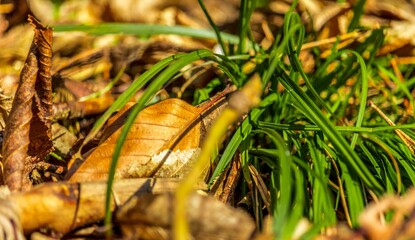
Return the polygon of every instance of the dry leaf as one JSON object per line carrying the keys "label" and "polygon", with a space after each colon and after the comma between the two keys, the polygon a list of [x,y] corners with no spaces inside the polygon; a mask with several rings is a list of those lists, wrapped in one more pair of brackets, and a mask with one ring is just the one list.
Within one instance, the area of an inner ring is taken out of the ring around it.
{"label": "dry leaf", "polygon": [[29,175],[34,168],[36,162],[43,160],[46,155],[52,150],[51,129],[52,98],[51,77],[50,71],[51,67],[52,49],[52,30],[44,26],[31,16],[29,16],[29,21],[34,28],[35,35],[26,61],[21,73],[19,86],[14,99],[11,111],[6,124],[5,135],[3,145],[3,181],[12,191],[27,190],[31,185]]}
{"label": "dry leaf", "polygon": [[377,15],[387,19],[392,20],[398,19],[406,21],[415,22],[415,18],[414,15],[415,9],[414,5],[404,0],[396,0],[392,1],[386,0],[368,0],[365,5],[365,12],[371,14]]}
{"label": "dry leaf", "polygon": [[[415,208],[415,189],[410,189],[405,195],[401,197],[394,195],[387,195],[382,197],[379,202],[371,203],[359,217],[359,222],[362,229],[368,239],[413,239],[415,236],[415,220],[414,216]],[[393,217],[390,221],[386,221],[384,215],[388,213],[393,213]]]}
{"label": "dry leaf", "polygon": [[77,139],[75,135],[66,128],[58,123],[56,122],[52,124],[52,128],[53,144],[55,150],[64,155],[68,155],[70,152],[72,146],[76,143]]}
{"label": "dry leaf", "polygon": [[[195,107],[179,99],[167,99],[144,109],[137,117],[122,149],[115,176],[116,179],[139,177],[179,177],[183,175],[197,158],[200,152],[200,143],[205,135],[206,130],[227,102],[223,99],[212,107]],[[77,162],[71,163],[67,178],[72,182],[79,182],[97,180],[106,180],[114,149],[129,111],[131,103],[115,115],[109,122],[108,126],[104,131],[100,145],[92,151],[83,163]]]}
{"label": "dry leaf", "polygon": [[253,181],[254,182],[257,189],[260,194],[266,208],[267,208],[268,212],[271,212],[271,197],[267,187],[264,181],[257,170],[256,169],[253,165],[249,164],[248,167],[249,170]]}
{"label": "dry leaf", "polygon": [[[255,231],[255,224],[249,215],[242,211],[233,208],[224,204],[219,201],[207,196],[203,196],[195,193],[189,197],[187,208],[187,212],[191,231],[192,239],[251,239]],[[120,224],[125,239],[171,239],[172,211],[174,207],[174,198],[173,194],[164,194],[152,195],[148,194],[137,198],[133,198],[117,211],[116,219]]]}
{"label": "dry leaf", "polygon": [[344,223],[342,222],[333,227],[329,227],[324,230],[320,235],[315,237],[314,239],[317,240],[366,240],[368,239],[364,237],[362,232],[358,230],[357,231],[353,231],[353,229],[352,229]]}
{"label": "dry leaf", "polygon": [[[62,235],[72,230],[98,221],[104,219],[105,211],[106,182],[82,183],[83,184],[74,183],[60,183],[47,183],[37,186],[26,192],[12,194],[8,197],[0,200],[0,220],[5,220],[0,222],[0,236],[10,236],[4,235],[7,230],[6,225],[12,224],[18,232],[23,232],[29,234],[41,228],[45,228],[58,234]],[[137,198],[144,194],[153,193],[172,192],[177,184],[177,179],[129,179],[117,181],[114,185],[113,192],[117,199],[117,204],[122,205],[133,196]],[[112,209],[114,209],[115,204],[112,204]]]}
{"label": "dry leaf", "polygon": [[240,155],[236,153],[235,158],[232,162],[223,172],[218,178],[212,186],[211,186],[209,194],[220,201],[229,204],[233,206],[235,205],[234,200],[234,194],[241,174],[241,170]]}
{"label": "dry leaf", "polygon": [[90,99],[86,101],[68,101],[65,103],[58,103],[53,105],[53,115],[55,120],[60,119],[65,119],[78,118],[90,115],[99,114],[103,112],[110,107],[114,100],[112,96],[108,93],[100,96],[96,98]]}
{"label": "dry leaf", "polygon": [[[99,16],[104,12],[105,8],[99,4],[96,4],[100,1],[65,1],[59,2],[59,7],[56,6],[56,2],[49,0],[43,0],[41,1],[30,1],[30,9],[33,13],[33,14],[44,22],[48,24],[54,24],[58,20],[65,23],[72,22],[70,23],[89,24],[96,23],[100,22]],[[53,17],[57,15],[59,16],[59,18]]]}
{"label": "dry leaf", "polygon": [[2,236],[2,239],[7,239],[22,240],[26,239],[23,234],[22,227],[18,214],[18,210],[13,202],[6,200],[2,200],[11,194],[8,188],[3,185],[0,189],[0,236]]}
{"label": "dry leaf", "polygon": [[[94,114],[102,113],[115,101],[109,91],[82,101],[81,98],[85,97],[91,94],[96,93],[105,88],[109,83],[109,78],[111,65],[109,56],[110,54],[110,49],[104,48],[97,50],[87,51],[77,55],[69,60],[53,68],[55,72],[52,77],[54,94],[54,100],[53,111],[55,119],[64,119],[81,117]],[[94,81],[89,80],[94,77]]]}
{"label": "dry leaf", "polygon": [[[106,182],[73,183],[61,182],[59,183],[47,183],[37,186],[26,192],[15,193],[0,200],[0,236],[15,238],[23,233],[27,235],[42,228],[53,232],[57,238],[71,231],[103,219],[105,214]],[[115,182],[113,192],[117,205],[121,207],[117,216],[117,223],[121,223],[125,238],[132,237],[135,231],[150,231],[158,228],[164,231],[169,231],[172,205],[172,194],[163,194],[173,192],[178,183],[179,179],[151,179],[126,179]],[[255,224],[248,214],[223,204],[216,200],[196,194],[191,196],[189,215],[194,223],[193,228],[195,236],[203,238],[226,239],[250,239],[255,231]],[[110,207],[114,211],[115,204],[114,199]],[[126,217],[128,220],[132,225],[127,224]]]}

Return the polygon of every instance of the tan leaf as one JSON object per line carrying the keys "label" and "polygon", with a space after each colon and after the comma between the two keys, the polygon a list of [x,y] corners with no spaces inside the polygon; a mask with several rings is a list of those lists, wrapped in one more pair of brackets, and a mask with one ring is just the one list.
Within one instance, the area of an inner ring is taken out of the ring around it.
{"label": "tan leaf", "polygon": [[394,20],[398,19],[411,22],[415,22],[415,18],[414,16],[415,10],[414,5],[404,0],[396,0],[392,1],[384,0],[368,0],[365,5],[365,12],[369,14],[373,14],[382,17],[383,19]]}
{"label": "tan leaf", "polygon": [[[16,237],[8,235],[22,232],[29,234],[41,228],[47,229],[59,234],[64,234],[74,229],[102,220],[105,215],[105,206],[106,182],[73,183],[60,182],[56,183],[47,183],[39,185],[25,192],[12,194],[6,198],[0,198],[0,236],[8,236],[8,239],[16,239]],[[177,179],[127,179],[118,181],[114,185],[114,194],[117,199],[117,204],[122,205],[133,196],[138,198],[144,194],[153,193],[153,194],[173,191],[177,183]],[[11,225],[16,228],[16,231],[6,232],[6,225]],[[111,211],[116,206],[113,201],[111,205]]]}
{"label": "tan leaf", "polygon": [[[115,177],[116,179],[138,177],[173,177],[182,176],[189,168],[200,152],[200,143],[204,136],[207,128],[224,106],[226,101],[223,99],[213,106],[195,107],[179,99],[168,99],[148,107],[140,112],[133,125],[122,149]],[[81,165],[76,162],[70,164],[68,174],[66,178],[73,182],[79,182],[95,180],[106,180],[114,149],[121,132],[122,127],[132,104],[129,104],[112,118],[104,132],[100,145],[94,150],[89,155]]]}
{"label": "tan leaf", "polygon": [[[415,235],[415,219],[413,214],[415,210],[415,189],[412,188],[407,191],[405,195],[401,196],[397,195],[384,195],[379,201],[371,203],[359,216],[359,223],[364,233],[366,233],[366,239],[413,239]],[[393,213],[393,215],[389,221],[384,220],[387,213]]]}
{"label": "tan leaf", "polygon": [[19,86],[14,99],[11,111],[6,124],[5,134],[3,146],[3,166],[4,164],[3,177],[4,182],[12,191],[27,190],[31,185],[29,174],[34,168],[35,163],[41,160],[52,150],[51,131],[52,98],[51,79],[51,73],[50,75],[52,52],[52,30],[44,26],[31,16],[29,16],[29,21],[34,28],[35,35],[26,61],[21,73]]}
{"label": "tan leaf", "polygon": [[[255,231],[255,225],[250,216],[246,213],[228,206],[212,198],[194,193],[190,195],[187,207],[187,211],[192,239],[251,239]],[[117,222],[120,223],[124,238],[129,239],[171,239],[172,213],[171,209],[174,209],[174,198],[173,194],[164,194],[152,195],[148,194],[143,196],[132,198],[123,206],[116,213]]]}

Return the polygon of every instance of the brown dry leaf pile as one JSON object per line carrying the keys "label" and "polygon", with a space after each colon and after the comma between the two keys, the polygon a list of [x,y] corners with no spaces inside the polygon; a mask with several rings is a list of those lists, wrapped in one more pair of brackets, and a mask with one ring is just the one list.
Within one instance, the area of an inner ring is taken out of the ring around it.
{"label": "brown dry leaf pile", "polygon": [[[1,199],[0,212],[1,236],[7,236],[11,239],[20,239],[42,233],[54,237],[103,237],[102,225],[95,224],[104,218],[105,182],[114,146],[129,110],[130,104],[113,116],[95,139],[74,155],[99,114],[106,110],[134,79],[156,62],[170,55],[202,48],[214,49],[215,41],[175,36],[155,36],[145,39],[121,35],[95,37],[82,33],[52,34],[52,30],[43,24],[74,23],[92,24],[110,21],[152,23],[189,26],[195,28],[210,28],[196,1],[111,1],[107,0],[65,1],[56,9],[56,1],[27,1],[19,0],[12,3],[0,3],[0,130],[4,132],[2,151],[2,181],[14,193]],[[178,180],[197,157],[207,129],[226,104],[226,98],[217,99],[210,103],[196,107],[189,104],[186,90],[195,91],[217,75],[214,69],[199,67],[187,72],[177,81],[158,93],[157,99],[164,100],[143,110],[137,118],[121,154],[114,189],[113,209],[117,208],[115,215],[121,236],[129,238],[166,239],[170,237],[172,193]],[[368,31],[386,27],[386,42],[378,55],[394,54],[391,65],[414,64],[415,4],[411,1],[368,0],[360,23],[367,29],[349,33],[347,28],[352,20],[355,1],[344,1],[300,0],[297,9],[306,27],[317,32],[316,38],[304,44],[300,56],[305,72],[312,72],[316,68],[310,48],[319,47],[322,59],[329,56],[333,47],[344,48],[365,40]],[[234,239],[273,238],[266,232],[259,236],[252,218],[247,213],[222,203],[233,203],[233,192],[240,176],[240,166],[237,158],[214,187],[212,193],[219,201],[207,196],[192,195],[189,208],[192,235],[198,239]],[[383,237],[395,239],[413,236],[413,192],[403,197],[389,196],[370,206],[361,218],[361,230],[355,231],[341,225],[329,229],[319,238],[372,239]],[[254,12],[251,21],[254,39],[267,49],[274,39],[273,32],[281,28],[284,15],[291,5],[291,0],[274,0]],[[223,31],[237,33],[239,1],[206,0],[205,3],[215,22]],[[387,225],[377,215],[391,209],[399,214]],[[43,163],[53,148],[66,162],[51,160]],[[261,186],[261,177],[252,165],[250,170],[257,185]],[[42,184],[32,187],[36,183],[64,178],[69,181]],[[103,90],[117,76],[117,80],[111,90]],[[412,115],[414,110],[408,108],[404,114]],[[26,21],[29,12],[41,21],[31,17]],[[139,91],[132,100],[141,97]],[[267,200],[267,191],[261,192]],[[385,76],[385,82],[392,84]],[[99,91],[98,96],[90,97]]]}
{"label": "brown dry leaf pile", "polygon": [[[29,234],[36,230],[44,228],[52,232],[55,237],[70,233],[78,227],[90,224],[102,219],[104,212],[105,184],[96,181],[106,180],[113,151],[126,117],[132,104],[128,104],[109,120],[106,129],[102,132],[101,141],[96,148],[81,156],[81,163],[76,158],[67,165],[70,169],[65,178],[74,183],[46,184],[31,189],[34,182],[33,172],[40,170],[38,166],[45,166],[42,161],[52,148],[52,138],[51,134],[52,116],[51,39],[52,31],[30,16],[28,21],[33,22],[35,34],[32,47],[29,52],[29,56],[21,74],[21,80],[14,97],[13,105],[7,117],[5,138],[3,144],[4,165],[3,178],[7,187],[16,193],[4,199],[4,212],[7,217],[3,234],[11,238],[23,238],[20,233]],[[130,178],[144,178],[148,176],[162,178],[183,176],[200,153],[200,144],[213,121],[226,105],[225,92],[214,100],[199,107],[195,107],[179,99],[167,99],[144,109],[137,118],[125,145],[115,179]],[[189,209],[192,225],[197,226],[193,231],[194,236],[203,238],[216,235],[224,240],[235,235],[233,231],[239,227],[238,222],[246,222],[244,231],[238,231],[240,237],[248,238],[255,232],[255,226],[248,215],[209,198],[196,195],[190,198],[193,207]],[[147,226],[134,225],[133,229],[139,228],[146,238],[154,238],[153,229],[170,232],[170,215],[166,214],[169,210],[164,203],[154,204],[158,201],[150,201],[152,208],[160,209],[149,213],[163,213]],[[124,199],[145,199],[140,192],[133,192],[130,185],[126,194],[124,189],[116,195],[118,204],[123,204],[125,200],[119,202],[119,194],[123,194]],[[125,212],[120,212],[118,216],[121,226],[131,225],[131,222],[123,223],[124,215],[136,214],[137,208],[123,208]],[[82,87],[74,86],[72,81],[59,78],[67,90],[75,89],[78,94]],[[54,74],[56,80],[68,66],[80,64],[75,59],[59,67],[58,74]],[[235,218],[234,222],[227,225],[219,224],[216,228],[212,228],[210,221],[221,223],[220,218]],[[124,236],[137,237],[136,233],[132,235],[130,227],[124,227]],[[59,170],[63,168],[47,164],[43,171]],[[34,153],[30,145],[47,148],[48,152],[38,150]],[[162,196],[172,190],[167,189],[157,198],[169,200]],[[55,107],[61,105],[54,103],[55,117],[60,114]],[[147,191],[153,194],[155,185],[151,185]],[[58,220],[63,215],[68,216],[67,221]],[[68,102],[67,108],[73,113],[72,105]],[[166,179],[161,181],[165,184],[175,181]],[[85,183],[90,181],[96,183],[91,187]],[[69,113],[66,118],[77,117]],[[143,187],[139,185],[134,188],[135,191]],[[208,209],[221,214],[211,214]],[[42,30],[46,32],[47,38],[43,36]],[[42,119],[41,123],[35,122],[38,118]],[[169,234],[163,234],[164,238],[169,238]],[[93,114],[88,112],[82,110],[83,114]],[[203,219],[199,215],[204,212],[209,214],[203,214]],[[13,160],[9,156],[17,156]],[[147,214],[148,219],[154,218]],[[216,232],[223,232],[222,236]],[[45,134],[49,135],[43,140]]]}

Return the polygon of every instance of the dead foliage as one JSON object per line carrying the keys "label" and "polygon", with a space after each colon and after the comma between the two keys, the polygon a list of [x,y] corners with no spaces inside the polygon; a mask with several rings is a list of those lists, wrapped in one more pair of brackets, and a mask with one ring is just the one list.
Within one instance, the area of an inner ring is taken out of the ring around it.
{"label": "dead foliage", "polygon": [[[138,115],[122,149],[115,177],[115,179],[149,177],[183,177],[194,161],[198,158],[200,151],[200,145],[209,127],[226,104],[226,100],[222,99],[218,104],[213,104],[206,107],[195,107],[179,99],[167,99],[144,109]],[[103,132],[99,145],[94,149],[89,151],[85,160],[74,158],[69,164],[69,172],[65,178],[72,182],[80,182],[102,180],[107,179],[114,148],[120,135],[122,127],[133,103],[127,105],[109,120],[106,128]]]}
{"label": "dead foliage", "polygon": [[37,162],[42,161],[49,152],[52,151],[51,127],[52,117],[52,85],[51,81],[52,43],[52,29],[42,26],[34,17],[29,17],[29,21],[33,27],[35,32],[34,38],[25,64],[21,72],[20,83],[15,96],[11,110],[6,123],[3,145],[3,182],[13,191],[18,191],[30,189],[31,184],[30,175],[34,169]]}
{"label": "dead foliage", "polygon": [[[33,17],[29,17],[29,22],[34,31],[33,41],[28,25],[16,26],[25,20],[29,9],[43,23],[96,23],[111,21],[154,23],[205,28],[210,27],[200,9],[194,5],[194,1],[104,1],[63,1],[59,9],[60,18],[53,19],[53,1],[30,1],[30,6],[24,1],[17,1],[20,7],[4,4],[0,6],[0,61],[0,130],[4,131],[2,150],[2,181],[13,193],[2,198],[0,206],[1,235],[12,239],[21,239],[40,232],[53,237],[104,237],[104,231],[101,222],[104,217],[106,183],[110,162],[123,125],[133,103],[128,104],[114,115],[92,141],[78,155],[74,154],[99,114],[105,111],[123,91],[129,87],[134,79],[158,61],[173,54],[203,48],[213,49],[215,41],[175,36],[155,36],[145,39],[122,35],[94,37],[83,33],[52,34],[52,29],[43,25]],[[137,117],[121,153],[113,193],[112,209],[116,217],[114,225],[120,229],[119,236],[131,239],[170,239],[171,233],[173,200],[172,193],[178,181],[189,169],[199,153],[201,144],[211,124],[227,104],[225,97],[197,106],[190,105],[186,91],[193,91],[218,75],[215,70],[204,68],[197,61],[195,70],[184,72],[181,78],[158,93],[159,102],[144,109]],[[372,31],[380,29],[385,32],[385,42],[377,56],[391,55],[390,65],[399,79],[403,79],[398,66],[414,64],[415,7],[412,1],[371,0],[366,3],[360,23],[363,28],[350,32],[347,28],[352,20],[356,1],[343,2],[312,0],[300,0],[296,10],[307,28],[316,32],[315,38],[305,43],[299,55],[305,72],[316,71],[315,57],[328,58],[332,51],[351,47],[366,40]],[[265,230],[260,235],[248,213],[233,207],[238,204],[250,206],[250,202],[235,192],[241,172],[240,155],[236,153],[233,163],[217,180],[210,193],[214,197],[193,194],[190,198],[188,212],[192,236],[197,239],[271,239],[274,235]],[[351,229],[342,223],[324,231],[319,239],[405,239],[413,236],[414,193],[410,190],[404,197],[387,196],[370,205],[360,217],[360,229]],[[267,6],[254,12],[251,21],[253,38],[267,50],[275,39],[274,33],[281,28],[284,15],[293,1],[269,1]],[[239,1],[221,1],[211,0],[205,2],[215,22],[223,29],[234,34],[238,18]],[[264,200],[264,209],[270,208],[269,192],[255,166],[250,165],[248,170],[258,194]],[[405,98],[405,111],[400,113],[402,117],[414,115]],[[65,161],[50,160],[51,151],[59,153]],[[383,76],[389,89],[398,87],[387,76]],[[58,183],[46,183],[33,187],[38,182],[65,179]],[[384,216],[393,210],[394,215],[387,223]],[[131,101],[138,99],[142,92],[138,92]],[[311,51],[318,47],[319,57]],[[110,84],[114,86],[109,90],[104,89]],[[204,183],[197,188],[205,190]],[[118,75],[117,82],[110,82]]]}

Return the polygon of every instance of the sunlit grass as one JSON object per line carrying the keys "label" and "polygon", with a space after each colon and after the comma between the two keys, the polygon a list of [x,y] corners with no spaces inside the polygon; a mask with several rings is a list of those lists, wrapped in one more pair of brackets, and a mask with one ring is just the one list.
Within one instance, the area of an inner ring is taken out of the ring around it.
{"label": "sunlit grass", "polygon": [[[139,90],[147,85],[145,93],[134,108],[125,125],[114,155],[110,175],[113,176],[120,150],[133,120],[149,99],[186,66],[199,59],[214,61],[218,69],[237,86],[241,87],[249,77],[255,73],[260,75],[266,89],[259,106],[251,111],[234,132],[216,159],[212,159],[215,167],[209,181],[210,186],[230,163],[236,154],[240,155],[243,179],[237,191],[251,199],[253,212],[260,228],[265,214],[272,215],[274,232],[277,238],[286,239],[290,237],[301,220],[306,219],[312,224],[305,236],[312,237],[325,228],[340,222],[346,222],[352,227],[358,227],[358,216],[369,202],[385,193],[405,193],[415,182],[415,157],[394,130],[401,129],[412,138],[415,134],[411,131],[415,126],[414,118],[410,116],[398,126],[390,126],[366,103],[369,99],[381,107],[392,120],[396,121],[400,119],[399,113],[405,112],[402,101],[406,99],[410,107],[414,108],[413,90],[415,79],[398,80],[389,63],[389,56],[379,57],[375,54],[383,44],[384,34],[381,29],[368,32],[369,36],[351,49],[334,49],[328,58],[316,58],[316,70],[305,74],[299,59],[299,53],[305,38],[309,39],[298,15],[293,11],[286,13],[284,28],[275,33],[275,41],[270,49],[256,49],[256,55],[246,58],[235,57],[232,53],[246,55],[252,41],[248,22],[254,7],[253,2],[241,0],[240,33],[238,37],[216,31],[194,30],[185,28],[126,24],[103,24],[96,26],[55,26],[56,31],[83,31],[93,34],[123,33],[136,35],[167,34],[176,34],[194,37],[213,38],[220,36],[222,48],[226,50],[226,56],[204,50],[173,56],[159,62],[133,82],[131,86],[97,122],[90,135],[95,134],[113,112],[119,109]],[[264,201],[253,197],[258,188],[251,179],[249,167],[254,167],[267,185],[271,201],[269,211],[264,211]],[[350,32],[358,27],[363,1],[356,5],[356,14],[349,26]],[[224,85],[214,82],[205,88],[199,89],[199,94],[206,94]],[[397,87],[393,89],[388,88],[384,81],[386,75]],[[249,73],[243,70],[248,62],[256,64]],[[402,70],[403,76],[409,76],[413,69],[407,68]],[[108,186],[108,199],[113,180],[111,177]],[[369,96],[369,90],[375,90],[378,94]],[[228,44],[236,44],[236,52]],[[203,98],[197,95],[194,102]],[[111,219],[108,211],[107,222]]]}

